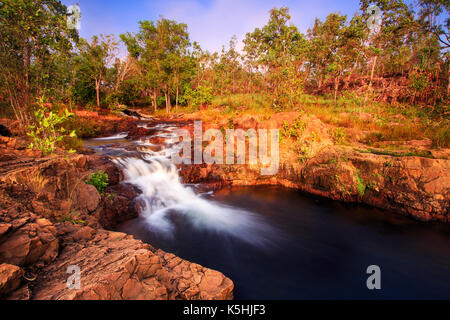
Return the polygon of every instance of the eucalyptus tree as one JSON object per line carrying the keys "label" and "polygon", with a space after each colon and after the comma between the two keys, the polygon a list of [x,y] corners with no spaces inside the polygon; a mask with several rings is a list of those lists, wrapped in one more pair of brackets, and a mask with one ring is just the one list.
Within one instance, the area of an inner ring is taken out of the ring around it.
{"label": "eucalyptus tree", "polygon": [[33,102],[36,96],[46,94],[45,89],[59,82],[54,79],[60,76],[60,72],[53,72],[56,66],[60,65],[72,51],[73,44],[78,38],[77,31],[68,27],[67,22],[67,8],[60,1],[52,0],[41,1],[25,0],[1,0],[0,6],[0,75],[11,107],[17,119],[22,123],[27,122],[29,118],[27,110]]}
{"label": "eucalyptus tree", "polygon": [[113,35],[107,35],[105,36],[101,35],[92,37],[91,42],[81,39],[78,47],[79,53],[77,60],[78,68],[89,78],[93,81],[95,86],[97,107],[100,107],[100,91],[105,80],[108,68],[112,67],[112,63],[116,57],[117,53],[118,43]]}
{"label": "eucalyptus tree", "polygon": [[295,82],[289,81],[296,79],[297,71],[295,67],[296,55],[301,47],[305,45],[304,35],[300,33],[297,27],[291,23],[288,24],[291,18],[288,7],[283,7],[279,9],[275,8],[270,11],[270,18],[268,23],[262,28],[257,28],[252,32],[247,34],[244,43],[244,49],[248,59],[252,59],[257,69],[262,69],[265,80],[269,84],[269,89],[274,96],[274,105],[282,104],[293,97],[293,92],[299,88],[299,84]]}
{"label": "eucalyptus tree", "polygon": [[140,21],[140,31],[136,34],[127,33],[121,35],[121,39],[126,44],[130,54],[138,59],[138,62],[141,69],[141,78],[145,87],[152,91],[154,108],[157,109],[157,97],[160,92],[164,94],[167,112],[171,111],[171,94],[175,92],[178,98],[183,69],[186,65],[190,44],[187,29],[187,25],[163,18],[161,18],[155,23],[152,21]]}

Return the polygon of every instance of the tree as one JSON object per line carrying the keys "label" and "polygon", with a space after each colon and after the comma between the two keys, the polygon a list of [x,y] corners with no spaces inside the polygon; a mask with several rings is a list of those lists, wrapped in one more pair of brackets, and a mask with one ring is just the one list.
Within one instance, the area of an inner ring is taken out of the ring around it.
{"label": "tree", "polygon": [[117,43],[113,35],[106,36],[100,35],[100,37],[94,36],[91,41],[91,43],[89,43],[83,39],[80,40],[78,61],[80,68],[82,68],[83,72],[87,73],[87,76],[93,80],[95,85],[97,107],[100,108],[100,89],[106,75],[108,67],[116,57]]}
{"label": "tree", "polygon": [[69,29],[67,25],[67,8],[60,1],[52,0],[41,1],[23,0],[3,0],[0,4],[0,75],[4,83],[11,107],[17,119],[23,124],[29,120],[29,116],[27,110],[36,97],[46,93],[45,89],[49,87],[51,81],[58,77],[58,73],[52,73],[53,68],[57,63],[62,61],[69,55],[72,48],[72,42],[78,39],[77,31]]}
{"label": "tree", "polygon": [[[298,49],[304,47],[306,42],[303,35],[298,30],[296,26],[287,24],[291,18],[287,7],[283,7],[279,9],[274,8],[270,12],[270,18],[268,23],[261,29],[257,28],[251,33],[247,33],[244,43],[248,60],[253,60],[254,64],[257,69],[262,69],[266,81],[269,85],[269,89],[274,96],[274,104],[276,104],[280,98],[291,100],[295,89],[298,88],[298,82],[295,81],[298,73],[295,63],[298,59],[297,54],[303,51]],[[294,80],[293,82],[285,80]]]}
{"label": "tree", "polygon": [[134,35],[129,33],[121,35],[121,38],[127,46],[129,54],[137,58],[141,69],[141,77],[144,86],[152,91],[154,108],[157,109],[157,95],[162,91],[165,97],[166,111],[170,113],[171,107],[171,94],[176,91],[177,98],[179,93],[181,75],[186,64],[190,43],[186,25],[172,20],[162,18],[155,23],[151,21],[141,21],[139,34]]}
{"label": "tree", "polygon": [[344,71],[345,66],[345,50],[343,49],[345,45],[345,39],[344,35],[345,31],[346,16],[338,13],[331,13],[323,23],[317,18],[313,28],[308,31],[308,35],[310,39],[311,43],[309,54],[318,82],[319,89],[321,88],[325,79],[330,75],[334,78],[334,97],[336,101],[340,78]]}

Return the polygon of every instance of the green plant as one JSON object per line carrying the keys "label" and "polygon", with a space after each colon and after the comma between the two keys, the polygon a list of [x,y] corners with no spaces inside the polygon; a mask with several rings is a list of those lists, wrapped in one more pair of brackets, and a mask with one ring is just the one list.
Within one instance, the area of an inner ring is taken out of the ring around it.
{"label": "green plant", "polygon": [[334,129],[330,131],[330,134],[334,143],[337,144],[341,144],[345,143],[347,138],[347,134],[344,128],[340,128],[340,127],[338,128],[334,128]]}
{"label": "green plant", "polygon": [[287,121],[283,121],[283,125],[280,131],[280,137],[283,138],[288,138],[290,137],[295,138],[299,138],[303,133],[306,128],[306,123],[299,118],[296,118],[291,126],[289,124]]}
{"label": "green plant", "polygon": [[311,156],[311,150],[309,146],[306,142],[299,144],[298,149],[297,148],[299,155],[299,159],[302,163],[306,163]]}
{"label": "green plant", "polygon": [[357,189],[360,196],[364,196],[366,190],[366,186],[363,179],[360,177],[358,173],[355,173],[355,176],[357,180]]}
{"label": "green plant", "polygon": [[85,225],[87,223],[83,220],[79,219],[80,213],[75,211],[73,211],[68,214],[60,219],[61,222],[69,222],[73,224],[81,224]]}
{"label": "green plant", "polygon": [[206,105],[211,104],[213,97],[211,88],[204,86],[200,86],[193,90],[189,87],[187,88],[185,93],[181,101],[184,102],[186,101],[188,104],[193,106]]}
{"label": "green plant", "polygon": [[61,115],[52,111],[49,111],[46,106],[44,98],[42,96],[38,101],[38,109],[34,111],[35,120],[35,124],[29,126],[30,132],[26,133],[32,140],[28,147],[31,149],[40,149],[45,155],[52,153],[55,149],[57,143],[62,141],[66,137],[77,138],[75,129],[68,134],[68,131],[60,125],[74,115],[65,108]]}
{"label": "green plant", "polygon": [[87,182],[85,183],[92,185],[98,190],[101,195],[104,191],[109,184],[109,178],[108,174],[102,171],[98,171],[91,174],[89,180],[84,181]]}

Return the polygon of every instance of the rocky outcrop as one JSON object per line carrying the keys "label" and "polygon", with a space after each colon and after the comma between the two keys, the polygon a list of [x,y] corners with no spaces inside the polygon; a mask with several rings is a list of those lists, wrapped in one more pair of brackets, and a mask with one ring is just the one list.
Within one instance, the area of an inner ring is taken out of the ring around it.
{"label": "rocky outcrop", "polygon": [[22,276],[23,278],[24,273],[22,269],[16,266],[8,264],[0,264],[0,297],[5,296],[18,289],[22,281]]}
{"label": "rocky outcrop", "polygon": [[[66,300],[120,300],[201,299],[232,299],[233,283],[221,273],[210,270],[186,261],[160,250],[156,250],[150,246],[121,233],[82,228],[66,225],[60,227],[59,231],[65,244],[63,250],[56,261],[41,271],[39,280],[34,289],[34,299],[43,300],[61,299]],[[76,266],[80,268],[81,276],[79,289],[70,290],[67,286],[67,279],[71,276],[67,272],[68,266]]]}
{"label": "rocky outcrop", "polygon": [[138,216],[140,207],[139,203],[135,200],[137,196],[141,191],[133,185],[125,183],[120,183],[109,187],[105,191],[105,195],[102,199],[102,209],[99,214],[99,223],[105,228],[111,230],[121,223],[132,219]]}
{"label": "rocky outcrop", "polygon": [[308,193],[341,201],[365,203],[380,208],[386,209],[424,221],[437,221],[450,222],[449,212],[450,200],[450,160],[434,159],[413,156],[409,157],[393,157],[359,152],[350,147],[338,146],[329,146],[317,152],[317,154],[306,162],[286,160],[281,162],[279,172],[274,176],[262,176],[258,167],[254,167],[242,165],[204,165],[182,166],[181,175],[184,181],[190,183],[207,183],[215,189],[221,188],[225,185],[262,185],[267,184],[284,186],[299,189]]}
{"label": "rocky outcrop", "polygon": [[[14,300],[39,299],[62,299],[69,300],[102,299],[233,299],[233,282],[220,273],[187,261],[152,247],[124,234],[105,230],[136,216],[139,211],[139,204],[134,201],[140,191],[128,184],[120,184],[121,174],[118,168],[106,158],[99,156],[74,155],[37,159],[30,157],[28,161],[10,162],[0,179],[0,272],[0,297]],[[93,186],[85,183],[90,173],[101,169],[109,174],[110,185],[101,196]],[[73,291],[67,287],[67,279],[71,276],[67,272],[68,266],[79,266],[81,273],[81,288]]]}
{"label": "rocky outcrop", "polygon": [[28,209],[38,215],[53,221],[60,221],[73,218],[74,215],[82,218],[86,218],[97,210],[100,206],[101,198],[97,190],[91,185],[85,183],[92,172],[100,170],[107,172],[113,184],[120,180],[120,172],[112,163],[108,162],[106,158],[95,156],[75,155],[70,157],[57,157],[45,159],[40,162],[34,162],[25,163],[21,166],[9,171],[2,176],[0,180],[10,186],[14,186],[24,188],[30,192],[27,203]]}
{"label": "rocky outcrop", "polygon": [[21,266],[37,265],[41,266],[54,260],[58,254],[59,243],[56,237],[56,230],[52,223],[47,219],[41,218],[32,213],[26,212],[17,212],[13,206],[8,211],[0,213],[0,263],[6,263]]}

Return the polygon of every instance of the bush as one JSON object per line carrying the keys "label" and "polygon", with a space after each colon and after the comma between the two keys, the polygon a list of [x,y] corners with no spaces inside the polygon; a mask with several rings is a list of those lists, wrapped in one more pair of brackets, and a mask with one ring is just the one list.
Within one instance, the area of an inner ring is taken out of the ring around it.
{"label": "bush", "polygon": [[75,130],[71,131],[69,135],[68,131],[61,125],[74,115],[65,108],[61,115],[52,111],[48,110],[43,97],[38,100],[38,109],[34,111],[35,120],[35,124],[28,127],[30,131],[26,134],[33,140],[28,147],[31,149],[39,149],[46,155],[51,153],[56,149],[56,144],[62,141],[66,137],[77,138]]}
{"label": "bush", "polygon": [[102,171],[98,171],[91,174],[89,180],[84,181],[87,182],[85,183],[92,185],[98,190],[100,194],[102,194],[109,184],[109,178],[108,174]]}
{"label": "bush", "polygon": [[342,144],[346,142],[347,135],[344,128],[336,128],[332,130],[331,130],[330,134],[334,143],[337,144]]}
{"label": "bush", "polygon": [[187,87],[183,96],[180,100],[181,103],[186,102],[190,105],[195,106],[206,105],[211,104],[213,97],[211,88],[204,86],[200,86],[193,90],[191,88]]}

